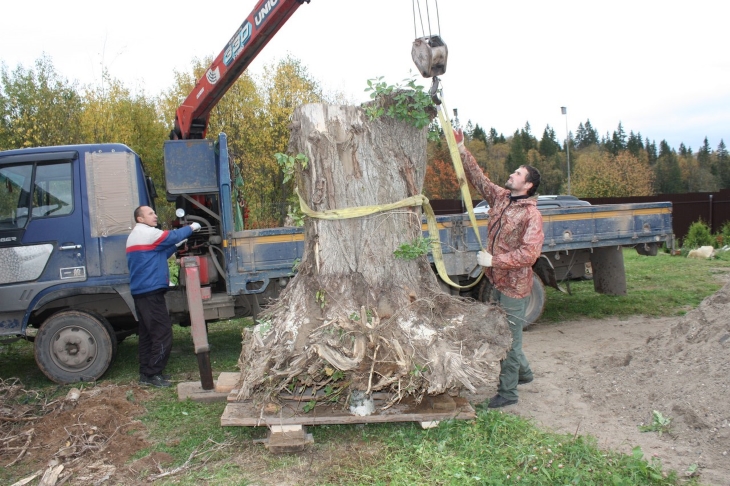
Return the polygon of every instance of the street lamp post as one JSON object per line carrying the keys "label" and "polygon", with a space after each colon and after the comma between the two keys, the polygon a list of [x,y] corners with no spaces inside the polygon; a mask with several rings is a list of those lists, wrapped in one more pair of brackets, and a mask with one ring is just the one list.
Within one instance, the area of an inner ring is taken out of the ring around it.
{"label": "street lamp post", "polygon": [[570,165],[569,142],[568,120],[567,115],[567,107],[561,107],[561,113],[565,115],[566,129],[566,141],[567,163],[567,177],[568,187],[567,191],[568,195],[571,195],[571,174]]}

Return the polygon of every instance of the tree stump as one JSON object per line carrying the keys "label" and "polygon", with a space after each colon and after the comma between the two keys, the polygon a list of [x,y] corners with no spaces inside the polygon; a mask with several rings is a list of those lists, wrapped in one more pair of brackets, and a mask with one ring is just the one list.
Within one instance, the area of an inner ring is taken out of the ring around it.
{"label": "tree stump", "polygon": [[[422,236],[421,209],[417,206],[380,212],[364,217],[333,220],[305,218],[305,251],[297,273],[278,300],[263,315],[256,326],[244,332],[238,399],[274,399],[281,391],[306,390],[314,399],[332,401],[349,396],[352,391],[389,393],[393,403],[403,397],[454,392],[463,387],[472,391],[496,376],[497,364],[509,348],[511,337],[504,313],[498,308],[442,292],[426,255],[410,260],[395,258],[394,251]],[[312,210],[321,211],[390,204],[421,193],[426,167],[426,131],[384,116],[371,121],[360,107],[311,104],[298,107],[293,114],[289,152],[306,154],[310,164],[296,174],[301,197]]]}

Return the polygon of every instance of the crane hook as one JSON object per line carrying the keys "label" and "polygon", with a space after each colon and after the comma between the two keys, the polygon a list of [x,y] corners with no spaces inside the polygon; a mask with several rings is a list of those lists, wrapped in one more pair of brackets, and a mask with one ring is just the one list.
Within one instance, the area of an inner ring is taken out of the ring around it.
{"label": "crane hook", "polygon": [[442,102],[439,96],[439,91],[440,93],[439,86],[440,80],[437,75],[432,77],[432,84],[429,93],[434,104],[437,105],[441,105]]}

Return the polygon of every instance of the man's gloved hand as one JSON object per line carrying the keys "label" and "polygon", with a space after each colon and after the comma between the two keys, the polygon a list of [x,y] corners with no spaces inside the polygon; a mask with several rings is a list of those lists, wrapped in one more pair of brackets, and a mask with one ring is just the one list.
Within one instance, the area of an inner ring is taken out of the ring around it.
{"label": "man's gloved hand", "polygon": [[201,229],[201,225],[199,223],[195,222],[194,222],[189,226],[192,228],[193,232],[196,232],[200,230]]}
{"label": "man's gloved hand", "polygon": [[477,258],[478,264],[484,267],[491,267],[492,265],[492,255],[488,252],[484,250],[482,250],[477,253]]}
{"label": "man's gloved hand", "polygon": [[464,142],[464,135],[462,129],[457,129],[453,131],[456,142],[460,153],[465,149]]}

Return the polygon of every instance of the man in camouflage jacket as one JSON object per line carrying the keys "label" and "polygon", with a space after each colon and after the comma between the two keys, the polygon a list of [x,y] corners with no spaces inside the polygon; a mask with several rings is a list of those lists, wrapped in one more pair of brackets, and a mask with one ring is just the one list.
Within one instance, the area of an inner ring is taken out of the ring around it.
{"label": "man in camouflage jacket", "polygon": [[506,313],[512,335],[512,345],[506,357],[502,359],[498,393],[487,402],[490,409],[516,404],[518,400],[517,385],[533,381],[532,371],[522,349],[522,332],[533,281],[532,266],[540,256],[544,239],[542,218],[533,197],[540,183],[540,174],[534,167],[522,165],[511,175],[503,188],[493,183],[478,166],[474,156],[464,147],[462,131],[458,130],[455,135],[467,179],[490,204],[487,246],[477,254],[478,263],[484,267],[486,276],[492,284],[491,300],[498,303]]}

